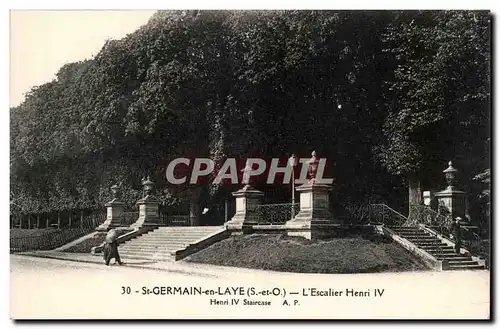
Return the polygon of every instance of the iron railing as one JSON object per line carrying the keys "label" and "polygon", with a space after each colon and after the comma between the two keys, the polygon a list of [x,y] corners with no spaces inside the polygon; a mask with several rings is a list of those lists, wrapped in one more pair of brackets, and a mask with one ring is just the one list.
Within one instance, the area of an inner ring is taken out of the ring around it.
{"label": "iron railing", "polygon": [[282,203],[280,204],[272,204],[258,205],[255,210],[257,218],[258,224],[263,225],[282,225],[289,220],[292,219],[292,208],[293,210],[293,214],[296,215],[298,214],[300,207],[299,203]]}
{"label": "iron railing", "polygon": [[452,223],[451,216],[447,216],[439,213],[427,206],[423,205],[411,205],[409,208],[409,214],[408,219],[409,225],[414,226],[421,224],[425,225],[432,228],[443,228],[450,227]]}
{"label": "iron railing", "polygon": [[[37,218],[39,222],[43,221],[46,223],[45,228],[36,229],[36,225],[27,225],[27,228],[14,228],[10,230],[10,252],[19,252],[37,250],[50,250],[61,246],[81,237],[94,231],[96,227],[103,223],[106,218],[106,214],[104,210],[98,210],[83,216],[73,216],[73,221],[70,222],[66,217],[63,222],[62,214],[46,214]],[[31,218],[36,218],[32,214]],[[55,219],[58,222],[54,223]]]}
{"label": "iron railing", "polygon": [[[453,227],[453,221],[451,215],[444,215],[427,206],[419,205],[410,206],[409,224],[414,226],[423,225],[431,229],[456,244],[457,242],[456,232]],[[489,239],[482,239],[476,231],[480,229],[474,225],[466,226],[462,225],[458,233],[460,236],[460,246],[468,250],[471,254],[479,256],[486,259],[488,264],[489,256]],[[439,245],[437,246],[438,254],[443,252],[439,240]]]}
{"label": "iron railing", "polygon": [[352,226],[378,225],[397,226],[404,226],[408,219],[402,214],[391,208],[385,204],[343,204],[335,211],[336,217],[346,224]]}
{"label": "iron railing", "polygon": [[[190,215],[172,215],[159,212],[159,226],[163,227],[168,226],[190,226]],[[125,212],[122,217],[121,225],[125,227],[125,226],[129,226],[136,222],[139,216],[138,210],[133,212]]]}
{"label": "iron railing", "polygon": [[162,226],[190,226],[191,222],[190,217],[189,215],[178,215],[160,214],[160,221],[159,225]]}
{"label": "iron railing", "polygon": [[122,216],[121,222],[121,226],[125,227],[131,225],[137,221],[139,216],[139,212],[138,211],[134,211],[132,212],[124,212]]}

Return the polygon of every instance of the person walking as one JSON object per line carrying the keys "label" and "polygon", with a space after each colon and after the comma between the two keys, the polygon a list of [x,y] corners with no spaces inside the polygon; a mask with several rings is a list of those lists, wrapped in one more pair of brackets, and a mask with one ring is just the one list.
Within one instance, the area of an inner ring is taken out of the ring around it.
{"label": "person walking", "polygon": [[461,217],[456,217],[454,222],[453,223],[453,233],[455,240],[455,252],[458,254],[460,254],[461,244],[462,244],[461,233],[461,224],[460,226]]}
{"label": "person walking", "polygon": [[123,263],[120,258],[118,250],[117,234],[116,230],[112,229],[107,233],[106,237],[103,254],[105,263],[108,267],[110,262],[114,257],[116,263],[120,264],[118,265],[123,265]]}

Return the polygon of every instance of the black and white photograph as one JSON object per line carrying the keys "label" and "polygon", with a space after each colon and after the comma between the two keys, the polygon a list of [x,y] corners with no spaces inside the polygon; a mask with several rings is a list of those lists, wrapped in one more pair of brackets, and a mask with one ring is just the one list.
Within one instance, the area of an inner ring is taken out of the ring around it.
{"label": "black and white photograph", "polygon": [[373,10],[295,9],[23,10],[9,10],[9,161],[10,319],[15,320],[453,320],[491,320],[492,160],[492,41],[493,13],[488,10]]}

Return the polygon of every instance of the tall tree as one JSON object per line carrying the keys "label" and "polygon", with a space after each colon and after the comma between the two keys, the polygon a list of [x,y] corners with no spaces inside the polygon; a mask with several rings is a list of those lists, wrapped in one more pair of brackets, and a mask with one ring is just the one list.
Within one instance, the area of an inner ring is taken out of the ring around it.
{"label": "tall tree", "polygon": [[[394,78],[388,81],[390,92],[385,94],[390,111],[385,123],[384,130],[387,140],[385,144],[377,149],[381,161],[390,172],[407,177],[410,197],[410,203],[419,203],[421,183],[426,184],[442,181],[441,171],[450,159],[456,160],[469,177],[489,166],[489,151],[485,142],[489,135],[489,110],[490,20],[488,12],[452,11],[400,12],[384,34],[385,50],[393,55],[397,65],[394,71]],[[422,182],[425,177],[428,182]]]}

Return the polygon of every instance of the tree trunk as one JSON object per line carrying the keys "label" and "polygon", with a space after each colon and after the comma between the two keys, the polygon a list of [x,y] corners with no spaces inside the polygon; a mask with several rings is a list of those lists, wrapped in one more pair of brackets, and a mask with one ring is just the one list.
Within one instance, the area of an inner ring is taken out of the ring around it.
{"label": "tree trunk", "polygon": [[40,229],[40,214],[37,214],[36,228],[39,229]]}
{"label": "tree trunk", "polygon": [[409,189],[409,212],[407,213],[411,214],[412,206],[417,206],[422,204],[422,198],[421,185],[419,180],[413,177],[410,177],[408,181]]}
{"label": "tree trunk", "polygon": [[72,224],[73,211],[72,213],[72,210],[69,214],[69,228],[71,228]]}
{"label": "tree trunk", "polygon": [[60,215],[60,213],[58,210],[57,217],[58,217],[57,220],[58,220],[57,223],[57,228],[59,231],[60,227],[61,221]]}
{"label": "tree trunk", "polygon": [[80,228],[83,228],[84,214],[83,210],[81,210],[80,215]]}
{"label": "tree trunk", "polygon": [[200,206],[197,201],[192,201],[190,204],[190,226],[199,226],[200,210]]}

